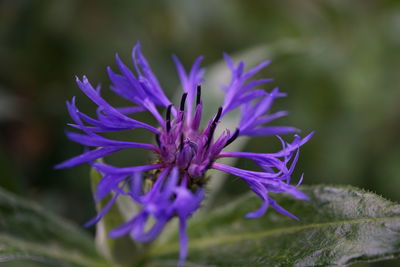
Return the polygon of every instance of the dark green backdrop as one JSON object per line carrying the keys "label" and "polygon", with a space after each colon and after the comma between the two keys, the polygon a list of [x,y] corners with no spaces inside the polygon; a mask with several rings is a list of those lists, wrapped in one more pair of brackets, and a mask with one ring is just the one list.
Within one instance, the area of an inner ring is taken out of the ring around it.
{"label": "dark green backdrop", "polygon": [[[277,123],[296,125],[306,133],[314,129],[317,135],[302,149],[296,175],[305,172],[304,184],[350,184],[371,190],[392,200],[400,200],[400,59],[400,1],[364,1],[328,0],[323,1],[257,0],[250,1],[194,0],[135,1],[129,0],[110,1],[48,0],[1,0],[0,6],[0,186],[41,203],[50,209],[81,224],[95,214],[89,190],[88,166],[81,166],[70,170],[54,171],[53,165],[80,152],[82,148],[64,137],[65,123],[70,121],[64,103],[74,95],[78,96],[79,105],[83,111],[93,112],[94,108],[74,84],[74,76],[86,74],[94,83],[101,82],[105,89],[108,84],[105,68],[109,65],[114,66],[114,55],[117,51],[127,62],[131,48],[138,39],[142,42],[143,51],[170,97],[175,94],[178,82],[170,55],[175,52],[187,66],[200,54],[205,56],[205,66],[220,61],[222,52],[238,53],[255,48],[266,53],[264,57],[274,61],[262,74],[274,78],[281,89],[289,93],[289,97],[278,102],[275,108],[290,110],[290,116]],[[274,142],[258,138],[248,142],[246,149],[257,151],[271,151],[276,147]],[[220,200],[227,201],[230,194],[242,193],[238,179],[229,179]],[[117,160],[134,165],[144,155],[124,154]],[[118,99],[110,95],[110,102],[118,103]],[[151,137],[143,136],[132,136],[142,140]]]}

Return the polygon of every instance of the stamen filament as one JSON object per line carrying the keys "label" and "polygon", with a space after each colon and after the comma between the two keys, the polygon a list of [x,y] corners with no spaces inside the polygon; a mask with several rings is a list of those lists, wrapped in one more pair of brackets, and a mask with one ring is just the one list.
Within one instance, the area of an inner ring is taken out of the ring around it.
{"label": "stamen filament", "polygon": [[215,123],[217,123],[219,120],[222,114],[222,112],[223,108],[221,107],[219,107],[218,111],[213,121]]}
{"label": "stamen filament", "polygon": [[166,131],[169,132],[171,128],[171,110],[173,105],[172,104],[168,106],[166,114]]}
{"label": "stamen filament", "polygon": [[180,110],[183,111],[184,111],[185,107],[185,104],[188,93],[184,93],[182,96],[180,106]]}
{"label": "stamen filament", "polygon": [[197,88],[197,93],[196,102],[196,106],[200,104],[201,100],[201,85],[198,85]]}
{"label": "stamen filament", "polygon": [[224,147],[226,147],[232,143],[232,142],[236,140],[236,139],[239,135],[240,131],[237,127],[233,135],[229,138]]}

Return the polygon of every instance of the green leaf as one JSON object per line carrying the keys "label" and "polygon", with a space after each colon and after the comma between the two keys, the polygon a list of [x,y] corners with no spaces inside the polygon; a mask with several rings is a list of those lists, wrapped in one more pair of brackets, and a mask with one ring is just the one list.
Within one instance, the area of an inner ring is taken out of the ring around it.
{"label": "green leaf", "polygon": [[[135,206],[132,200],[127,196],[120,195],[114,204],[101,220],[96,225],[96,245],[99,251],[109,260],[121,266],[131,266],[137,258],[137,254],[148,247],[146,244],[133,242],[129,235],[114,239],[108,237],[109,231],[128,221],[137,211],[137,206]],[[92,191],[95,192],[98,183],[102,177],[100,173],[92,168],[91,173]],[[111,198],[111,195],[96,203],[96,208],[98,212],[104,208]]]}
{"label": "green leaf", "polygon": [[19,198],[12,194],[0,189],[0,262],[17,261],[26,263],[30,262],[33,263],[24,266],[36,266],[33,262],[39,262],[41,266],[107,266],[106,262],[96,251],[93,240],[86,232],[64,219],[58,217],[29,201]]}
{"label": "green leaf", "polygon": [[[303,187],[303,191],[311,197],[311,201],[299,201],[280,195],[273,196],[281,205],[299,217],[301,221],[296,221],[282,215],[271,209],[260,219],[247,219],[242,217],[248,212],[257,208],[260,202],[254,194],[248,194],[229,204],[211,212],[206,216],[195,218],[189,224],[189,247],[188,266],[192,263],[210,266],[321,266],[346,265],[357,262],[382,260],[399,257],[400,251],[400,205],[391,202],[371,193],[351,187],[314,186]],[[176,234],[174,239],[163,245],[159,245],[151,250],[148,256],[156,259],[151,262],[151,266],[172,266],[178,257],[179,244]]]}

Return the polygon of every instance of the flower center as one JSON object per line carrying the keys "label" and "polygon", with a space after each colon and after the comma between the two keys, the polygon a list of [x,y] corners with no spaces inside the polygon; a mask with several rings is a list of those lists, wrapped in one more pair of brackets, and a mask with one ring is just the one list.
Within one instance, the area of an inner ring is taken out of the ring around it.
{"label": "flower center", "polygon": [[208,125],[204,129],[199,130],[202,112],[201,91],[201,87],[197,86],[196,106],[193,117],[190,122],[187,119],[188,115],[185,111],[185,105],[188,94],[183,93],[178,111],[172,105],[168,106],[166,113],[165,124],[161,130],[161,133],[156,136],[156,140],[159,147],[159,160],[168,165],[177,166],[181,172],[192,178],[196,178],[203,177],[205,173],[211,166],[216,157],[223,148],[235,140],[239,133],[237,129],[232,136],[227,129],[218,139],[214,141],[214,133],[224,110],[220,107],[213,119],[209,121]]}

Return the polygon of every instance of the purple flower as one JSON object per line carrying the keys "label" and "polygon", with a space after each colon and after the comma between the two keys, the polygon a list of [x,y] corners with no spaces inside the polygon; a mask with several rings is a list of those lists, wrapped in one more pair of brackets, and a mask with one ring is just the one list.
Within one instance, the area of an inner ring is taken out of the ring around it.
{"label": "purple flower", "polygon": [[[279,138],[282,144],[282,150],[275,153],[223,152],[224,148],[242,136],[266,136],[296,133],[299,129],[283,126],[264,126],[270,122],[287,114],[283,111],[270,113],[271,106],[275,99],[286,96],[276,88],[269,93],[260,88],[265,84],[271,82],[271,79],[250,79],[269,64],[268,60],[247,71],[243,61],[236,65],[228,55],[223,55],[232,75],[230,82],[222,88],[225,93],[225,98],[222,106],[216,109],[215,115],[204,128],[200,128],[203,105],[201,97],[203,76],[203,71],[200,67],[202,56],[196,59],[188,74],[176,56],[173,57],[183,89],[183,95],[178,106],[173,105],[164,93],[158,81],[141,52],[139,42],[133,49],[132,56],[135,74],[116,56],[119,74],[108,68],[108,74],[112,83],[110,90],[133,103],[130,107],[112,107],[101,95],[100,88],[94,88],[85,76],[81,80],[77,77],[77,83],[81,90],[98,106],[96,119],[79,111],[74,97],[67,105],[71,117],[75,123],[69,125],[83,133],[68,132],[68,136],[71,140],[93,149],[59,164],[55,168],[67,168],[84,163],[89,163],[103,174],[95,194],[95,199],[100,200],[111,193],[112,198],[102,211],[86,225],[90,225],[99,221],[111,207],[119,195],[128,195],[133,201],[141,206],[141,211],[124,224],[108,233],[113,238],[128,234],[136,241],[147,242],[157,237],[169,220],[175,216],[179,217],[180,249],[180,259],[182,264],[186,258],[188,239],[186,235],[187,220],[199,207],[205,195],[204,191],[207,181],[205,174],[211,168],[239,177],[244,180],[263,202],[258,210],[248,213],[245,217],[254,218],[262,216],[270,206],[279,212],[295,219],[297,218],[276,203],[267,193],[287,193],[298,199],[306,200],[307,196],[290,184],[292,174],[299,155],[299,148],[311,138],[313,133],[302,139],[296,135],[290,144]],[[135,148],[148,150],[155,155],[154,163],[147,165],[121,168],[102,163],[95,163],[96,159],[102,158],[126,148]],[[151,144],[112,140],[101,135],[101,133],[136,129],[141,127],[155,136],[156,144]],[[216,162],[224,157],[248,158],[260,166],[258,171],[244,170]],[[239,124],[236,129],[225,129],[219,137],[214,133],[225,115],[236,109],[240,109],[241,115]],[[144,111],[151,113],[159,125],[155,126],[135,120],[131,115]],[[149,218],[154,219],[155,223],[149,226]],[[161,108],[165,110],[164,117],[160,112]]]}

